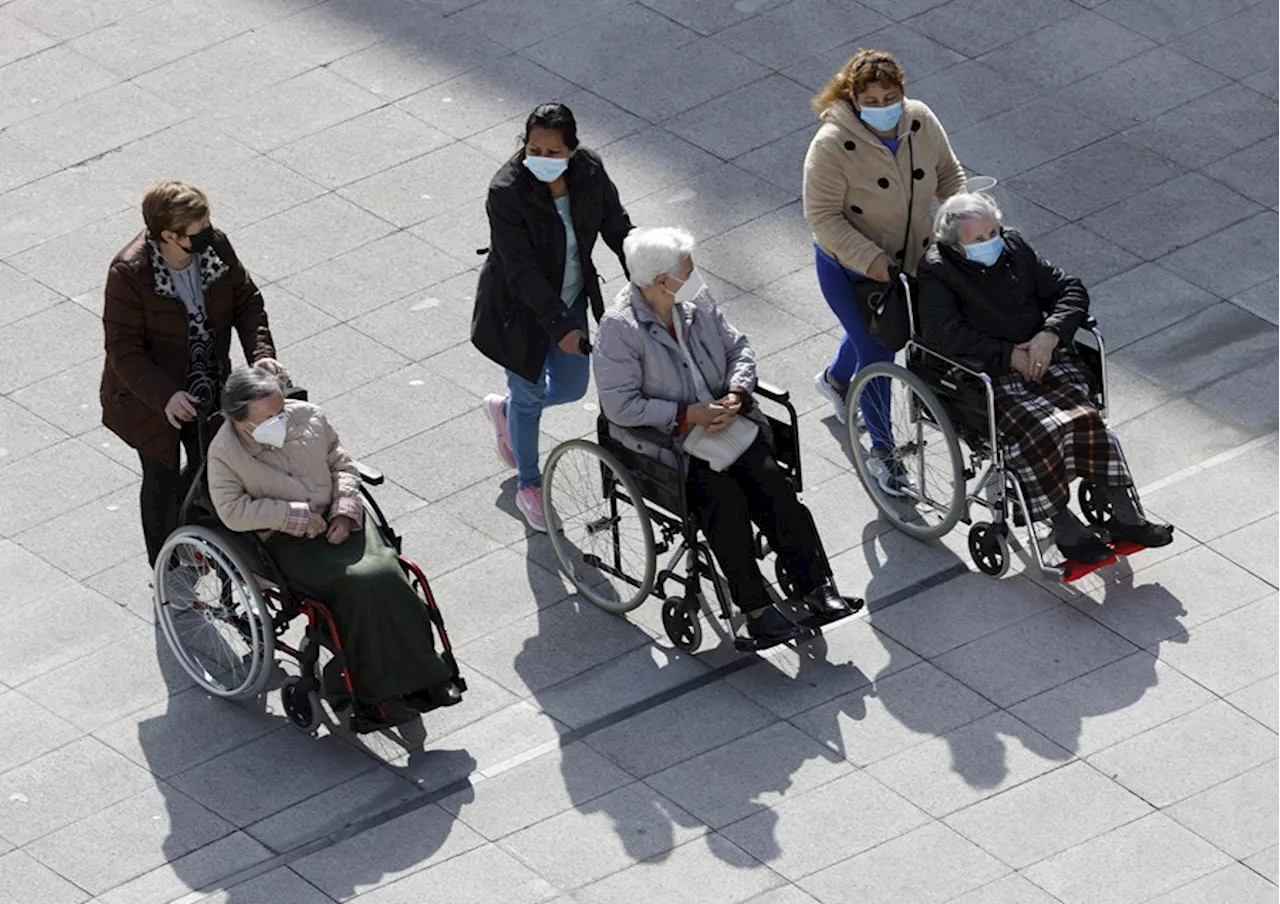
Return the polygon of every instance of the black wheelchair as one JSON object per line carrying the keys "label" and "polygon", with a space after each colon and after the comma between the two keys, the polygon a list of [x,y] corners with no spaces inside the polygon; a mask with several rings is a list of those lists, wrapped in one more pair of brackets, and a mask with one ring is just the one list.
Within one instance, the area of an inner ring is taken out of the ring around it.
{"label": "black wheelchair", "polygon": [[[759,641],[739,631],[744,616],[735,616],[727,585],[690,509],[686,493],[690,463],[671,436],[652,428],[619,428],[600,416],[597,420],[597,440],[575,439],[557,445],[549,455],[543,479],[544,504],[550,524],[549,537],[559,568],[585,599],[613,615],[632,611],[652,595],[663,600],[662,617],[665,632],[675,647],[692,653],[702,644],[701,609],[711,611],[702,589],[704,580],[711,584],[717,603],[716,611],[738,651],[761,651],[782,641]],[[803,489],[797,414],[787,392],[759,382],[753,397],[785,410],[785,419],[766,413],[775,459],[798,495]],[[855,613],[847,612],[833,618],[810,615],[797,619],[800,640],[816,636],[823,626]],[[788,598],[795,596],[793,583],[779,557],[774,568],[779,591]],[[759,530],[755,531],[755,558],[763,560],[771,552],[770,540]],[[823,550],[819,549],[822,567],[829,577],[832,573]],[[658,555],[668,556],[665,566],[658,570]],[[668,584],[674,584],[678,592],[668,596]],[[773,593],[775,605],[787,602]]]}
{"label": "black wheelchair", "polygon": [[[310,735],[325,719],[320,697],[325,691],[319,664],[322,650],[333,660],[328,665],[341,675],[345,694],[327,700],[342,724],[357,734],[385,727],[369,721],[355,705],[356,691],[344,654],[340,632],[330,609],[304,585],[287,580],[274,564],[266,544],[254,533],[233,533],[219,521],[207,489],[205,460],[208,446],[223,421],[221,413],[205,410],[196,418],[200,461],[189,463],[195,474],[181,509],[179,525],[166,540],[157,558],[153,584],[155,614],[171,652],[188,675],[207,693],[229,699],[255,698],[265,690],[279,652],[296,660],[299,674],[286,677],[280,686],[282,707],[291,724]],[[442,615],[421,567],[401,554],[402,542],[368,489],[384,482],[384,476],[371,468],[357,464],[362,482],[361,491],[366,511],[365,529],[376,529],[385,543],[395,550],[407,580],[426,605],[454,684],[461,693],[468,686],[459,672]],[[285,641],[292,622],[305,616],[306,626],[296,647]],[[306,401],[306,391],[295,388],[287,391],[287,397]]]}
{"label": "black wheelchair", "polygon": [[[1009,520],[1026,529],[1026,545],[1040,574],[1056,581],[1072,581],[1115,562],[1115,558],[1088,567],[1068,561],[1049,563],[1027,510],[1026,497],[1016,474],[1006,466],[1005,451],[997,425],[994,378],[982,371],[979,362],[948,357],[928,347],[918,338],[917,313],[905,278],[912,338],[904,349],[905,366],[889,362],[873,364],[862,370],[851,383],[846,400],[846,421],[851,456],[860,479],[881,514],[893,527],[919,540],[939,539],[960,522],[969,525],[968,550],[976,568],[988,575],[1001,578],[1009,569]],[[905,484],[897,494],[884,489],[871,470],[871,438],[859,414],[864,398],[883,415],[896,445],[891,455],[905,474]],[[1074,350],[1092,377],[1092,402],[1105,421],[1108,400],[1106,350],[1095,318],[1090,314],[1074,338]],[[1099,487],[1082,479],[1077,488],[1077,503],[1086,521],[1104,533],[1112,508]],[[976,505],[988,511],[990,520],[972,520],[971,507]],[[1135,491],[1129,490],[1139,513],[1143,511]],[[968,458],[962,457],[961,443],[968,449]],[[1137,550],[1116,548],[1121,555]]]}

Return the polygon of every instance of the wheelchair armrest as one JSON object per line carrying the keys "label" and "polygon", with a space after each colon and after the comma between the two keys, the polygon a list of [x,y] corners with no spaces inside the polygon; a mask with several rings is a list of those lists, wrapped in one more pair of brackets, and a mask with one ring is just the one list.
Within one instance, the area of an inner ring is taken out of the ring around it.
{"label": "wheelchair armrest", "polygon": [[763,381],[757,380],[755,393],[773,402],[780,404],[786,404],[789,400],[789,391],[781,389]]}
{"label": "wheelchair armrest", "polygon": [[291,385],[285,391],[284,395],[286,399],[306,402],[309,398],[308,391],[303,387]]}
{"label": "wheelchair armrest", "polygon": [[356,460],[354,464],[363,483],[372,486],[376,486],[380,485],[384,482],[385,478],[381,472],[366,465]]}
{"label": "wheelchair armrest", "polygon": [[1091,330],[1096,328],[1098,324],[1097,318],[1092,314],[1087,314],[1080,325],[1081,329]]}

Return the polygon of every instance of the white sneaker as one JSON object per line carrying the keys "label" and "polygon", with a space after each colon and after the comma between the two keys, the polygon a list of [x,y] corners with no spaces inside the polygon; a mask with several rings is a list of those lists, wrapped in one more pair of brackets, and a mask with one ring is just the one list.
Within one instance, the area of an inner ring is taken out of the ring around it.
{"label": "white sneaker", "polygon": [[816,392],[831,404],[837,421],[843,426],[846,422],[846,401],[845,394],[831,385],[827,376],[828,371],[824,370],[815,375],[813,382]]}
{"label": "white sneaker", "polygon": [[887,495],[898,497],[904,496],[904,491],[909,485],[906,469],[897,458],[890,456],[884,457],[870,456],[867,460],[868,471]]}

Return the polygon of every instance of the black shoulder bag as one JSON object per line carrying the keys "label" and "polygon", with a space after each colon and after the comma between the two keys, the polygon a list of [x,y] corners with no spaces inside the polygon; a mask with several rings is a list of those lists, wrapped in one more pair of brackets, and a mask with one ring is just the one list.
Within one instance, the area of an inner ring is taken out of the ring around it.
{"label": "black shoulder bag", "polygon": [[[887,350],[895,352],[905,347],[911,336],[908,306],[916,291],[915,279],[906,273],[895,263],[889,263],[890,279],[886,284],[867,277],[860,281],[854,281],[842,266],[856,300],[867,317],[869,335]],[[912,137],[908,134],[909,163],[909,195],[906,230],[903,237],[901,255],[904,262],[908,248],[914,204],[914,157]]]}

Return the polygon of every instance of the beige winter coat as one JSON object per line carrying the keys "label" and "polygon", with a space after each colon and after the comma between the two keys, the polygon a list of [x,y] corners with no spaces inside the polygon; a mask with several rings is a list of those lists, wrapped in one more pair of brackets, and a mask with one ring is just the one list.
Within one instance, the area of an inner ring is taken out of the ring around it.
{"label": "beige winter coat", "polygon": [[342,447],[336,433],[321,410],[308,402],[286,401],[287,429],[285,445],[277,450],[242,435],[229,420],[223,424],[210,444],[208,455],[208,482],[213,504],[222,523],[233,531],[282,531],[296,535],[304,534],[308,510],[330,518],[343,513],[360,523],[363,507],[359,501],[360,479],[356,465]]}
{"label": "beige winter coat", "polygon": [[[898,128],[900,141],[895,156],[861,120],[846,100],[834,104],[821,113],[823,124],[812,140],[804,164],[803,198],[805,215],[819,247],[849,269],[865,274],[879,253],[884,253],[912,276],[931,240],[931,200],[943,200],[965,189],[965,175],[938,120],[925,103],[907,98]],[[916,180],[909,238],[902,257],[913,159]]]}

